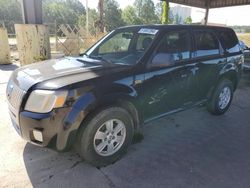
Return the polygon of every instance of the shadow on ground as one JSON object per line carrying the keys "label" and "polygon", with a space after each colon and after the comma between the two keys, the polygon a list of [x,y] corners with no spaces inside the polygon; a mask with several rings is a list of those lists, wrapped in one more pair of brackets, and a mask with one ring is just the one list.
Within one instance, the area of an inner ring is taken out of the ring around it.
{"label": "shadow on ground", "polygon": [[58,153],[54,151],[47,149],[38,147],[27,143],[24,149],[23,158],[27,172],[31,181],[33,187],[94,187],[110,187],[108,181],[100,170],[85,163],[76,153],[72,151],[64,153]]}
{"label": "shadow on ground", "polygon": [[7,64],[5,65],[0,65],[0,70],[5,71],[13,71],[18,68],[19,68],[19,66],[15,64]]}

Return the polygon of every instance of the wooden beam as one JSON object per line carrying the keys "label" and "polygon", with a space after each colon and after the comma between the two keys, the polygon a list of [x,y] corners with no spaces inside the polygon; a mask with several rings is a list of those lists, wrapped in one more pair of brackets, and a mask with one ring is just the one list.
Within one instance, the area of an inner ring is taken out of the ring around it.
{"label": "wooden beam", "polygon": [[209,12],[209,8],[207,6],[204,19],[204,25],[207,25],[208,21]]}
{"label": "wooden beam", "polygon": [[204,19],[204,23],[206,26],[208,22],[209,10],[211,2],[211,0],[206,0],[205,3],[206,10]]}
{"label": "wooden beam", "polygon": [[99,22],[98,25],[99,23],[99,28],[101,33],[104,33],[104,0],[99,0],[98,6],[99,12]]}
{"label": "wooden beam", "polygon": [[[217,8],[233,6],[248,5],[250,5],[250,0],[211,0],[211,2],[209,8]],[[169,0],[169,2],[178,4],[182,4],[183,5],[195,7],[202,8],[206,9],[207,5],[206,4],[206,0]]]}
{"label": "wooden beam", "polygon": [[23,23],[28,24],[42,24],[42,0],[21,0],[22,10],[23,19]]}

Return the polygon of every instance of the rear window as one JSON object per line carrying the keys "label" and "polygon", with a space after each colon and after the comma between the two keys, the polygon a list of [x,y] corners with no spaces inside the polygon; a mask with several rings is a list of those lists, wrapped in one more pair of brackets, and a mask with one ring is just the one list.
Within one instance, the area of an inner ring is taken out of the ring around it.
{"label": "rear window", "polygon": [[200,57],[207,56],[215,55],[219,54],[219,43],[217,39],[214,34],[208,31],[196,31],[195,34],[196,52],[195,50],[196,57]]}
{"label": "rear window", "polygon": [[238,44],[238,40],[234,32],[229,30],[228,31],[226,30],[219,30],[218,33],[220,39],[222,44],[223,48],[230,53],[239,52],[240,50],[240,48]]}

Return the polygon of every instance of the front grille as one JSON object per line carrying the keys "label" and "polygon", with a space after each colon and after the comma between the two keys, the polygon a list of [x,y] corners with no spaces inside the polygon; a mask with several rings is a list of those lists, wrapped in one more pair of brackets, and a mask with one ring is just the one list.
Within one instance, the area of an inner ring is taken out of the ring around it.
{"label": "front grille", "polygon": [[17,86],[14,82],[10,81],[9,82],[7,88],[6,95],[7,93],[7,97],[9,101],[9,103],[13,106],[11,107],[15,108],[18,112],[19,110],[23,97],[25,93],[25,91],[24,91]]}

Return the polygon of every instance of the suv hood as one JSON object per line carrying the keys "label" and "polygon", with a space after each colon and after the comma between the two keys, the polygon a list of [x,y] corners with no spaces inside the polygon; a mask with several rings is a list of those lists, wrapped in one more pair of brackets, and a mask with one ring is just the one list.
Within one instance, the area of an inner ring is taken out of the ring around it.
{"label": "suv hood", "polygon": [[[11,78],[22,90],[26,91],[35,84],[42,82],[47,81],[48,87],[46,88],[56,88],[60,86],[53,84],[49,81],[53,82],[56,79],[65,85],[82,81],[101,76],[119,67],[125,67],[127,66],[107,66],[109,67],[104,66],[100,60],[96,60],[85,57],[74,58],[72,57],[67,57],[60,59],[54,59],[28,65],[20,68],[14,71]],[[60,85],[61,88],[64,85]]]}

